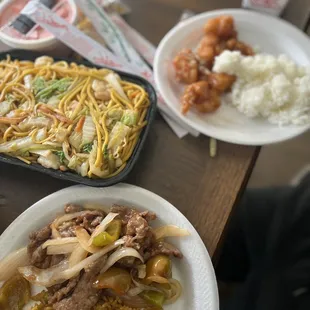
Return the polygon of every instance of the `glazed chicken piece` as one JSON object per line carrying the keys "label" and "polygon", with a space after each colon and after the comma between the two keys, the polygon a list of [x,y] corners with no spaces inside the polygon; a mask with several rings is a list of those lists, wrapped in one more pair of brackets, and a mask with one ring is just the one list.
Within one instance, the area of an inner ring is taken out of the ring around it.
{"label": "glazed chicken piece", "polygon": [[206,81],[200,81],[190,85],[186,87],[181,100],[182,108],[182,113],[185,114],[188,112],[191,107],[195,107],[199,112],[204,113],[209,113],[213,112],[219,108],[220,104],[220,98],[218,93],[215,89],[211,88],[209,83]]}
{"label": "glazed chicken piece", "polygon": [[237,36],[237,32],[235,31],[235,27],[233,17],[231,16],[218,16],[220,17],[213,18],[207,21],[207,22],[204,27],[204,31],[206,35],[211,33],[216,35],[217,36],[221,39],[225,39],[226,40]]}
{"label": "glazed chicken piece", "polygon": [[189,49],[182,49],[175,57],[173,63],[176,73],[176,77],[177,81],[187,84],[190,84],[197,81],[198,79],[198,62],[196,58],[194,53]]}
{"label": "glazed chicken piece", "polygon": [[216,73],[212,72],[207,76],[210,87],[211,87],[221,93],[225,92],[229,90],[233,84],[235,82],[236,78],[234,75],[230,75],[225,73]]}

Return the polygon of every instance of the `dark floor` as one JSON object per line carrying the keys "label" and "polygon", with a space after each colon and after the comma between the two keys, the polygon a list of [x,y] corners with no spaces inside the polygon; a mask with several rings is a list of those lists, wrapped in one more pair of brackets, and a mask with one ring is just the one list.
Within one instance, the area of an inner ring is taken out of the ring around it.
{"label": "dark floor", "polygon": [[273,145],[263,147],[260,154],[249,182],[249,187],[264,187],[290,184],[291,180],[305,167],[310,164],[310,130],[308,132],[300,136],[289,141]]}

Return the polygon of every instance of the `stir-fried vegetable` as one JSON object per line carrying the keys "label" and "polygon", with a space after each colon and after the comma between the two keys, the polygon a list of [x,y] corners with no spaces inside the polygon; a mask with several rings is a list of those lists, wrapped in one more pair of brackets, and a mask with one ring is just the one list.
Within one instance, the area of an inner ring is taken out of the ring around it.
{"label": "stir-fried vegetable", "polygon": [[45,269],[40,269],[33,266],[29,266],[18,268],[18,270],[22,276],[30,282],[37,285],[48,287],[61,283],[78,275],[81,270],[87,267],[112,250],[124,243],[124,241],[120,239],[110,245],[105,247],[101,250],[79,262],[72,267],[69,267],[69,263],[68,260],[62,260],[59,264],[49,268]]}
{"label": "stir-fried vegetable", "polygon": [[126,125],[129,126],[133,126],[137,124],[137,112],[133,110],[125,110],[121,119],[121,122]]}
{"label": "stir-fried vegetable", "polygon": [[138,251],[132,248],[128,248],[124,247],[117,250],[109,256],[105,265],[100,272],[101,274],[105,272],[119,260],[125,257],[127,257],[129,256],[138,258],[141,262],[144,262],[143,258],[139,253]]}
{"label": "stir-fried vegetable", "polygon": [[82,131],[82,144],[83,146],[86,144],[92,143],[94,140],[95,135],[96,131],[95,125],[91,116],[86,116],[85,119]]}
{"label": "stir-fried vegetable", "polygon": [[55,154],[59,157],[59,161],[63,164],[65,159],[65,155],[63,151],[55,151]]}
{"label": "stir-fried vegetable", "polygon": [[111,132],[110,139],[108,146],[109,150],[110,148],[113,154],[121,144],[126,136],[127,136],[130,130],[130,127],[129,127],[124,124],[120,122],[117,122],[114,126]]}
{"label": "stir-fried vegetable", "polygon": [[154,291],[145,291],[140,294],[143,298],[152,304],[159,307],[162,307],[164,303],[165,299],[165,297],[163,293]]}
{"label": "stir-fried vegetable", "polygon": [[106,245],[110,244],[115,241],[120,237],[121,227],[121,220],[114,220],[107,225],[106,231],[101,232],[94,237],[92,243],[94,245],[98,247],[106,246]]}
{"label": "stir-fried vegetable", "polygon": [[111,212],[107,214],[101,222],[96,228],[92,234],[88,244],[90,245],[94,244],[93,243],[94,238],[100,234],[100,233],[105,231],[110,223],[113,221],[116,216],[118,216],[118,213],[115,213]]}
{"label": "stir-fried vegetable", "polygon": [[90,153],[92,148],[93,143],[91,142],[89,143],[88,143],[84,145],[83,144],[82,151],[85,153]]}
{"label": "stir-fried vegetable", "polygon": [[41,77],[37,77],[33,82],[33,88],[35,95],[37,99],[43,102],[47,102],[49,98],[50,98],[56,94],[60,94],[64,92],[68,89],[72,82],[72,78],[63,78],[59,80],[55,79],[56,80],[46,81]]}
{"label": "stir-fried vegetable", "polygon": [[126,95],[121,85],[120,84],[120,78],[117,74],[110,72],[105,78],[106,80],[111,86],[119,95],[120,96],[127,100],[129,100]]}
{"label": "stir-fried vegetable", "polygon": [[12,106],[11,102],[7,101],[3,101],[1,102],[0,103],[0,116],[4,116],[6,114],[11,110]]}
{"label": "stir-fried vegetable", "polygon": [[112,267],[104,273],[99,275],[94,283],[94,287],[100,289],[108,288],[114,290],[117,294],[122,295],[126,293],[129,289],[131,284],[131,277],[129,273],[129,272],[124,269],[113,267]]}
{"label": "stir-fried vegetable", "polygon": [[172,225],[166,225],[154,229],[155,238],[158,239],[160,239],[168,237],[180,237],[189,236],[190,234],[190,232],[188,230],[180,228],[180,227]]}
{"label": "stir-fried vegetable", "polygon": [[171,278],[172,272],[172,266],[171,261],[168,256],[164,255],[156,255],[147,261],[146,266],[146,272],[145,283],[157,282],[160,283],[168,283],[168,278]]}
{"label": "stir-fried vegetable", "polygon": [[25,304],[27,304],[30,299],[30,286],[29,282],[19,275],[15,275],[15,276],[6,281],[3,285],[0,290],[0,309],[7,310],[22,310]]}
{"label": "stir-fried vegetable", "polygon": [[29,260],[27,252],[27,247],[23,247],[23,248],[17,250],[13,252],[0,261],[0,281],[5,281],[12,277],[16,272],[17,268],[29,264]]}

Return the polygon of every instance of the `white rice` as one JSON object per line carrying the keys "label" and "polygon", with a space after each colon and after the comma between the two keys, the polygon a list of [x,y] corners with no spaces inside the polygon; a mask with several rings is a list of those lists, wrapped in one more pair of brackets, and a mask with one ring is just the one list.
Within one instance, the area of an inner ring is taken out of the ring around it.
{"label": "white rice", "polygon": [[213,71],[226,73],[236,75],[237,79],[232,88],[232,104],[242,113],[251,118],[260,117],[268,119],[270,123],[281,125],[290,125],[288,124],[301,125],[310,124],[310,68],[302,67],[298,66],[285,55],[275,56],[264,54],[260,54],[253,56],[243,56],[238,52],[225,51],[216,57]]}

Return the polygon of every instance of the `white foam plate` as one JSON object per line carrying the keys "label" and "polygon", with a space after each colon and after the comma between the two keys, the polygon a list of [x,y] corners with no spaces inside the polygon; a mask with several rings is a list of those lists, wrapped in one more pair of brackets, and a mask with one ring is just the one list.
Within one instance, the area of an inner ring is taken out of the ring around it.
{"label": "white foam plate", "polygon": [[140,210],[149,210],[155,212],[159,218],[154,223],[154,227],[166,224],[174,224],[190,231],[191,236],[182,238],[171,238],[170,241],[180,249],[184,255],[182,260],[173,259],[173,276],[181,282],[184,292],[178,301],[174,304],[165,306],[164,310],[219,310],[219,305],[216,280],[212,264],[207,251],[201,239],[195,229],[185,217],[173,206],[168,202],[159,196],[146,190],[132,185],[124,184],[119,184],[114,186],[106,188],[94,188],[83,186],[74,186],[61,190],[50,195],[37,202],[18,217],[3,233],[0,237],[0,259],[17,249],[24,246],[28,243],[28,237],[29,233],[51,222],[58,214],[62,214],[64,205],[70,202],[76,203],[91,202],[99,203],[110,208],[114,203],[134,207]]}
{"label": "white foam plate", "polygon": [[263,119],[250,119],[236,110],[234,107],[224,104],[214,113],[208,114],[201,114],[191,111],[185,116],[181,114],[180,99],[184,87],[175,80],[175,75],[172,63],[174,56],[183,48],[195,49],[203,35],[203,26],[208,19],[221,15],[233,15],[240,40],[244,41],[254,47],[258,46],[261,52],[269,53],[274,55],[285,54],[291,58],[294,62],[300,65],[310,65],[310,39],[296,27],[278,18],[263,14],[240,9],[222,10],[210,11],[193,17],[181,23],[168,32],[159,45],[154,62],[154,71],[156,84],[163,98],[176,115],[189,125],[201,133],[228,142],[247,145],[263,145],[283,141],[294,137],[306,131],[310,126],[289,126],[281,127],[274,125]]}

